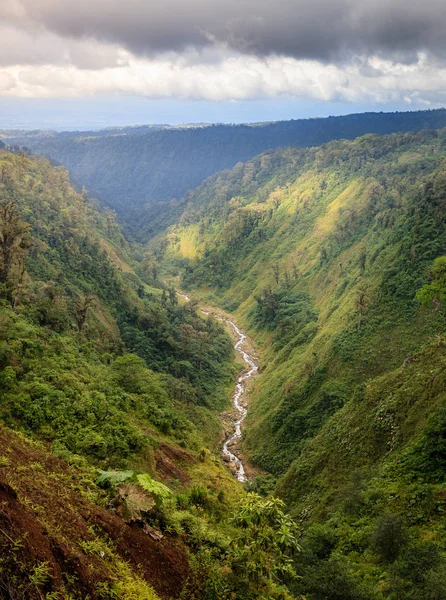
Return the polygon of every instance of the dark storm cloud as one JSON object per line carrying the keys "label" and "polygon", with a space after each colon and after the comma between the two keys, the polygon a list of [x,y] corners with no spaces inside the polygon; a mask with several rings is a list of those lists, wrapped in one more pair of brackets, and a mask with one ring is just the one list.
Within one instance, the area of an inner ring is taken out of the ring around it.
{"label": "dark storm cloud", "polygon": [[213,44],[221,44],[237,51],[263,56],[277,54],[328,61],[348,59],[355,54],[377,54],[406,62],[415,59],[417,51],[424,50],[442,57],[446,54],[446,19],[445,0],[427,0],[420,2],[404,0],[173,0],[1,0],[0,18],[31,28],[44,28],[65,37],[80,38],[92,37],[101,41],[117,43],[137,54],[152,55],[166,51],[181,51],[188,47],[203,48]]}

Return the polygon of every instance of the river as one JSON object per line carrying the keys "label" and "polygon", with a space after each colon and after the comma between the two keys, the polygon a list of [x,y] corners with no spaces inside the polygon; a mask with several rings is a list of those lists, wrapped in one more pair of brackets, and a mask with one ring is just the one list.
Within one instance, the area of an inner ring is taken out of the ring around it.
{"label": "river", "polygon": [[[214,314],[213,317],[228,325],[232,330],[236,339],[235,349],[240,355],[246,366],[237,378],[234,392],[232,397],[233,415],[231,418],[234,426],[233,431],[227,435],[222,448],[222,454],[225,461],[229,463],[236,479],[242,483],[247,481],[246,471],[241,454],[234,446],[239,446],[242,436],[242,424],[246,417],[248,412],[246,407],[247,401],[246,397],[249,380],[258,373],[258,365],[257,361],[253,355],[249,353],[249,347],[247,343],[247,336],[236,324],[230,317],[222,317]],[[187,294],[180,292],[176,293],[188,302],[190,298]],[[199,309],[204,315],[209,315],[210,311]]]}

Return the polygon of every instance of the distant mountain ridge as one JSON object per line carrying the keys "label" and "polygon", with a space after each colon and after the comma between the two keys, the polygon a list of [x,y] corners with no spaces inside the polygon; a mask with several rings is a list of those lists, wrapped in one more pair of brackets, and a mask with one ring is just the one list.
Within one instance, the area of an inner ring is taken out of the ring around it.
{"label": "distant mountain ridge", "polygon": [[215,172],[234,167],[238,162],[244,162],[269,149],[288,146],[301,147],[317,146],[336,139],[353,139],[368,133],[385,134],[446,127],[446,109],[428,111],[385,113],[369,113],[314,119],[306,119],[249,125],[224,125],[175,127],[151,126],[112,128],[97,132],[65,132],[59,133],[2,131],[0,137],[9,143],[28,146],[34,153],[46,155],[67,167],[75,180],[100,198],[103,202],[117,211],[122,221],[142,240],[148,239],[164,228],[168,214],[179,199]]}

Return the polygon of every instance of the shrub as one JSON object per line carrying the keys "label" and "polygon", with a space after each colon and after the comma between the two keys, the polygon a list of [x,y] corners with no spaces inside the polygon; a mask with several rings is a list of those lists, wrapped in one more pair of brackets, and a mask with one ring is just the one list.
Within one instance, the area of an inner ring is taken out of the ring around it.
{"label": "shrub", "polygon": [[398,515],[387,513],[377,519],[371,538],[371,544],[373,549],[382,561],[386,563],[390,563],[396,560],[401,550],[408,543],[408,535],[403,523],[403,519]]}
{"label": "shrub", "polygon": [[207,489],[202,486],[198,485],[192,487],[189,494],[190,502],[192,505],[204,507],[209,503],[209,494]]}

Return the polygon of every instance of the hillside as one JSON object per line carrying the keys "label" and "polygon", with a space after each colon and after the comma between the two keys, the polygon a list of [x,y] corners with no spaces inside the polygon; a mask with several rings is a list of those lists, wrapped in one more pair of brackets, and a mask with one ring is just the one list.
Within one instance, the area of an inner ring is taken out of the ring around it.
{"label": "hillside", "polygon": [[310,600],[371,598],[438,599],[446,596],[446,541],[443,511],[446,491],[444,485],[446,462],[444,441],[446,289],[445,285],[446,241],[446,130],[383,136],[368,135],[353,141],[335,141],[319,148],[274,150],[212,177],[185,197],[186,208],[178,222],[152,244],[156,252],[164,254],[165,267],[173,274],[181,273],[183,288],[232,312],[261,346],[261,373],[253,389],[244,446],[251,459],[277,478],[276,491],[303,527],[302,552],[296,566],[304,576],[290,587]]}
{"label": "hillside", "polygon": [[85,193],[78,195],[70,185],[66,169],[53,167],[46,159],[0,150],[0,598],[29,599],[156,600],[160,598],[221,599],[291,598],[283,583],[283,573],[294,573],[289,557],[298,550],[296,525],[283,511],[283,503],[246,494],[215,452],[223,436],[219,413],[227,408],[237,369],[233,363],[233,342],[217,320],[200,317],[193,303],[179,304],[175,290],[159,281],[154,256],[126,243],[110,211],[100,211]]}
{"label": "hillside", "polygon": [[164,228],[178,202],[185,193],[199,185],[207,177],[221,170],[234,167],[238,162],[247,160],[268,149],[291,146],[300,147],[317,146],[334,139],[353,139],[367,133],[383,134],[446,127],[446,110],[440,110],[402,113],[369,113],[319,119],[307,119],[252,125],[222,125],[172,128],[142,127],[105,130],[101,132],[58,133],[38,132],[0,132],[0,137],[11,143],[28,146],[33,152],[45,155],[66,166],[79,186],[86,186],[88,190],[117,212],[121,221],[138,239],[145,241]]}
{"label": "hillside", "polygon": [[[127,243],[112,213],[72,188],[66,171],[42,158],[0,149],[0,524],[0,598],[121,598],[152,600],[175,597],[198,600],[439,600],[446,596],[445,467],[446,188],[446,130],[423,132],[362,137],[352,141],[333,141],[321,147],[273,149],[231,169],[214,175],[184,197],[177,222],[145,248]],[[196,302],[182,303],[171,284],[179,275],[182,289],[191,290],[193,297],[230,312],[260,346],[260,376],[255,378],[243,444],[246,455],[265,473],[242,487],[231,476],[216,452],[223,437],[219,413],[228,407],[236,372],[232,342],[218,321],[196,312]]]}
{"label": "hillside", "polygon": [[164,539],[159,543],[138,527],[131,527],[105,507],[108,496],[95,485],[95,472],[80,469],[54,457],[42,446],[28,440],[0,426],[0,496],[1,500],[0,523],[0,598],[86,598],[123,597],[153,600],[175,596],[184,585],[189,574],[188,559],[185,547],[172,540]]}

